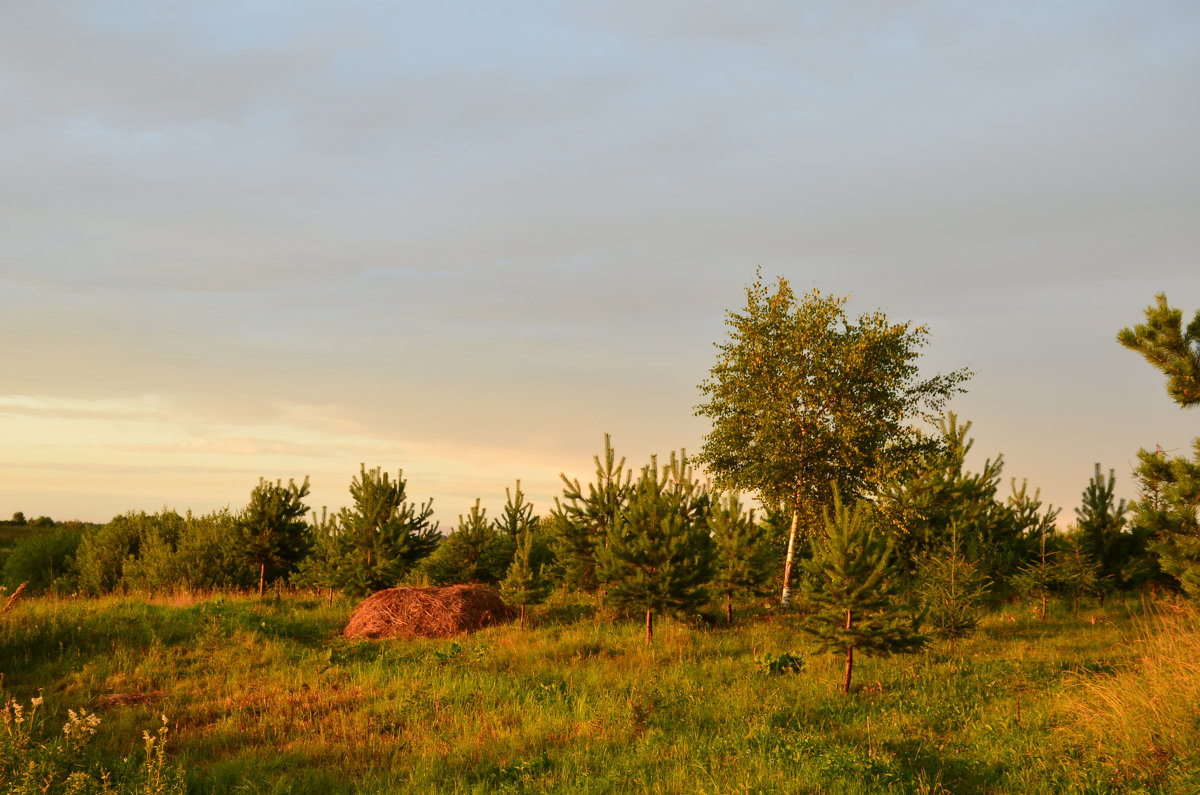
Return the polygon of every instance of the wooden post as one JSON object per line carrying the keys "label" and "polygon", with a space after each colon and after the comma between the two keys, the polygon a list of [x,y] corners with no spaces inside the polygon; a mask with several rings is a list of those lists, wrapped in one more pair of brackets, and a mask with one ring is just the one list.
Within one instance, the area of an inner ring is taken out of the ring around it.
{"label": "wooden post", "polygon": [[653,614],[652,609],[647,609],[646,613],[645,636],[645,642],[648,646],[652,644],[653,628]]}

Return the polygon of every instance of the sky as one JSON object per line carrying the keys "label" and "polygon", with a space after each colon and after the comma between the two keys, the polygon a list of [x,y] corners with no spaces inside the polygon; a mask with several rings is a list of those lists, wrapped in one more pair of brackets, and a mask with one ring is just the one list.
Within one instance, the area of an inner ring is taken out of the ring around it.
{"label": "sky", "polygon": [[1138,322],[1158,291],[1189,317],[1200,307],[1200,10],[1195,0],[948,2],[496,2],[41,2],[0,8],[0,513],[102,522],[130,510],[242,508],[259,478],[311,478],[310,506],[341,507],[361,464],[405,473],[411,499],[430,500],[445,531],[479,498],[493,516],[517,478],[539,514],[561,493],[560,473],[587,481],[607,431],[631,468],[681,447],[698,452],[709,425],[694,413],[729,311],[741,307],[754,273],[848,298],[852,315],[882,309],[891,320],[928,324],[923,373],[969,368],[976,374],[950,407],[972,424],[974,469],[1002,453],[1005,479],[1026,480],[1070,519],[1096,462],[1116,471],[1120,496],[1136,497],[1130,471],[1140,447],[1187,451],[1200,419],[1169,401],[1160,373],[1114,342],[1118,329]]}

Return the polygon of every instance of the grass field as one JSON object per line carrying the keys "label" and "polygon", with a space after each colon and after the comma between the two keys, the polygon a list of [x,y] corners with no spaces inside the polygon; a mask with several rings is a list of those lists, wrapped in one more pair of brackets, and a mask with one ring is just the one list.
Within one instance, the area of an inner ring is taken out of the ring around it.
{"label": "grass field", "polygon": [[[1187,614],[1165,620],[1137,617],[1142,605],[1116,603],[1075,617],[1060,606],[1044,624],[1024,609],[987,616],[977,635],[951,649],[936,644],[923,654],[859,662],[852,695],[840,695],[841,659],[813,652],[791,616],[765,610],[730,629],[662,621],[653,648],[645,648],[639,623],[622,621],[587,602],[552,603],[539,609],[526,629],[506,625],[454,640],[351,642],[337,636],[353,605],[296,595],[260,600],[231,594],[168,599],[28,600],[0,618],[0,666],[5,694],[26,709],[41,694],[40,727],[47,738],[69,721],[68,708],[95,711],[102,723],[74,765],[112,772],[113,787],[155,792],[145,775],[145,745],[167,717],[166,765],[182,767],[190,792],[956,792],[1200,792],[1198,622]],[[805,659],[800,673],[769,675],[762,656],[787,652]]]}

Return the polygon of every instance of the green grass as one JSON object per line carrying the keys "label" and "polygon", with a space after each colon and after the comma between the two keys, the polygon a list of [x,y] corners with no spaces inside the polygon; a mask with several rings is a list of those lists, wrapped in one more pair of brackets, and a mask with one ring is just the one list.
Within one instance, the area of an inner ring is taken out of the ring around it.
{"label": "green grass", "polygon": [[[0,620],[0,667],[5,691],[20,699],[44,692],[47,725],[62,725],[69,707],[95,707],[104,720],[92,748],[114,762],[141,756],[141,731],[169,716],[168,760],[185,768],[189,787],[195,792],[899,792],[1200,792],[1200,764],[1193,742],[1163,743],[1149,757],[1127,743],[1128,723],[1112,723],[1112,694],[1160,681],[1144,676],[1147,628],[1119,605],[1073,617],[1060,609],[1043,625],[1026,611],[988,616],[977,635],[950,649],[940,644],[920,655],[856,661],[855,691],[840,695],[841,659],[812,652],[793,617],[764,612],[731,629],[662,621],[652,649],[644,646],[639,622],[624,623],[586,603],[553,603],[535,612],[530,629],[504,626],[449,641],[353,642],[337,636],[353,606],[294,595],[264,600],[228,595],[147,602],[120,598],[69,601],[29,600]],[[769,676],[758,660],[787,652],[805,659],[801,672]]]}

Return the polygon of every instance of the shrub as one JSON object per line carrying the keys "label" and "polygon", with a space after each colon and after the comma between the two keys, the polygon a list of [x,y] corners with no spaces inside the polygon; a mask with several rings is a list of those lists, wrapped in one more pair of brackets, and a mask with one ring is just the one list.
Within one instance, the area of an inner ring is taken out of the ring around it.
{"label": "shrub", "polygon": [[765,652],[754,659],[755,667],[764,675],[777,675],[799,673],[803,670],[804,662],[803,658],[785,652],[779,655],[775,655],[769,652]]}
{"label": "shrub", "polygon": [[12,589],[26,581],[30,594],[48,591],[69,592],[75,589],[75,555],[81,542],[82,530],[80,526],[70,524],[49,528],[41,528],[18,542],[4,562],[2,579]]}
{"label": "shrub", "polygon": [[137,554],[141,537],[148,534],[147,527],[152,518],[144,512],[132,512],[119,516],[100,528],[84,534],[77,553],[78,585],[82,592],[93,595],[108,593],[116,589],[121,582],[126,559]]}

